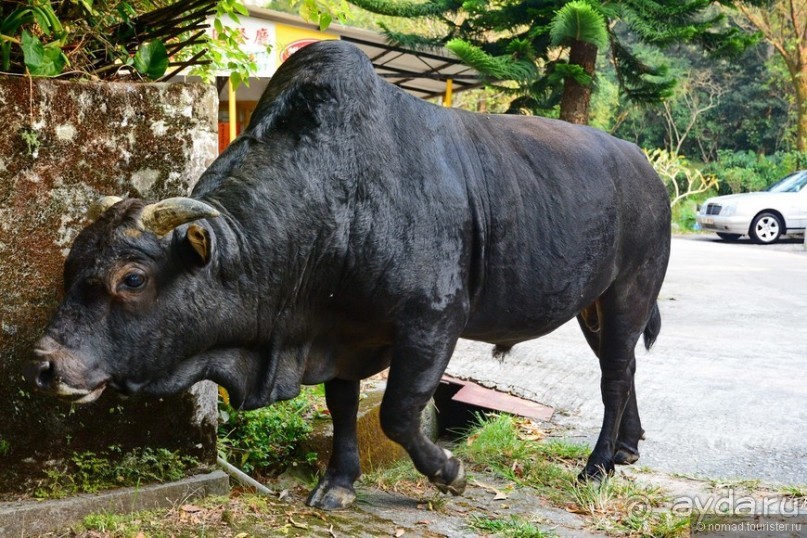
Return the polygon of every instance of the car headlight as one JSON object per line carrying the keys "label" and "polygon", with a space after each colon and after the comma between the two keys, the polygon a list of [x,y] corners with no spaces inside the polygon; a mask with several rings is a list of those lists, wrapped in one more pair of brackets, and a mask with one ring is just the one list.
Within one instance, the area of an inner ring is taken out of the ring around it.
{"label": "car headlight", "polygon": [[735,213],[736,209],[736,205],[734,204],[727,204],[722,207],[720,212],[720,216],[731,216]]}

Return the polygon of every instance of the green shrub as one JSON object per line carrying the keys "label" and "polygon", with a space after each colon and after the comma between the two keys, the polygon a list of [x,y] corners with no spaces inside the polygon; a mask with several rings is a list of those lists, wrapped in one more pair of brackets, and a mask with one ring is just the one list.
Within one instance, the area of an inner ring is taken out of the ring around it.
{"label": "green shrub", "polygon": [[791,152],[779,152],[768,156],[755,153],[751,151],[735,151],[720,150],[716,161],[707,165],[704,169],[704,173],[714,174],[718,179],[718,194],[727,194],[759,191],[766,188],[785,176],[801,168],[807,167],[807,153]]}
{"label": "green shrub", "polygon": [[250,411],[238,411],[224,402],[220,402],[219,451],[224,458],[248,473],[274,474],[283,471],[290,463],[306,461],[306,456],[299,451],[300,444],[311,433],[312,429],[308,419],[316,412],[312,403],[313,393],[306,391],[294,399],[275,403],[268,407]]}

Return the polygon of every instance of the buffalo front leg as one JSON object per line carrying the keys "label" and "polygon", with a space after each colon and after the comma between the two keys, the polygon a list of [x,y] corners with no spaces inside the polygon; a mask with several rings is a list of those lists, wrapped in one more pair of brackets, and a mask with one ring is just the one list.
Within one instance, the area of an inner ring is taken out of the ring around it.
{"label": "buffalo front leg", "polygon": [[442,493],[463,494],[466,484],[463,464],[448,451],[437,446],[423,432],[421,426],[422,412],[437,388],[457,341],[457,336],[453,334],[422,334],[410,336],[407,342],[396,345],[390,369],[387,385],[380,412],[381,427],[389,438],[402,446],[407,452],[417,470],[428,478]]}
{"label": "buffalo front leg", "polygon": [[332,451],[327,469],[318,484],[308,497],[307,505],[327,510],[345,508],[353,502],[356,496],[353,484],[360,474],[356,418],[359,404],[359,381],[347,381],[335,379],[325,383],[326,402],[332,418],[333,428],[333,438]]}

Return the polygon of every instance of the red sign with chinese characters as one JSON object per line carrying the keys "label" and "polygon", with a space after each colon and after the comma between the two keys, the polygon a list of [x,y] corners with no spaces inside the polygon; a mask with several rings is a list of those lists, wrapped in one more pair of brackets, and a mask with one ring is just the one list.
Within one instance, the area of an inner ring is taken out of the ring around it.
{"label": "red sign with chinese characters", "polygon": [[281,51],[280,56],[281,62],[285,62],[290,56],[299,50],[313,43],[320,41],[319,39],[312,39],[309,38],[305,39],[301,39],[293,42],[289,44]]}

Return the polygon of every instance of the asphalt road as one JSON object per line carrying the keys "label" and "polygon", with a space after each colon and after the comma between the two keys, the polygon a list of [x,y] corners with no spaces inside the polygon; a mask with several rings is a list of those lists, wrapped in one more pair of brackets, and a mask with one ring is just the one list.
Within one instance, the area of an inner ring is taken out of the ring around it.
{"label": "asphalt road", "polygon": [[[646,438],[640,446],[640,464],[664,471],[717,479],[754,479],[783,484],[807,484],[807,252],[799,241],[764,247],[746,241],[730,244],[702,235],[673,238],[671,263],[659,300],[663,323],[657,344],[649,353],[640,345],[637,349],[637,395]],[[597,360],[586,344],[574,320],[548,336],[516,346],[501,364],[491,356],[491,346],[461,340],[447,373],[479,380],[556,408],[555,421],[592,442],[598,432],[602,414]]]}

